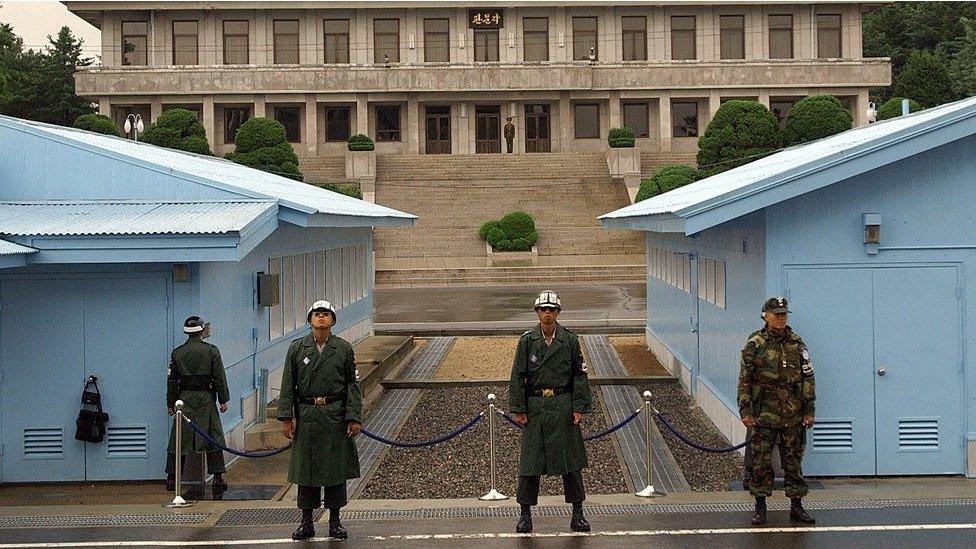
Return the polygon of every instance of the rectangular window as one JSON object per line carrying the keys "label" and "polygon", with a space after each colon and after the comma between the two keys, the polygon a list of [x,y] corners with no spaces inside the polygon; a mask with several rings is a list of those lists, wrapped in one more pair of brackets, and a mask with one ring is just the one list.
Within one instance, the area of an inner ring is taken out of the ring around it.
{"label": "rectangular window", "polygon": [[724,309],[726,308],[726,265],[725,261],[717,261],[715,265],[715,270],[714,274],[715,282],[715,295],[713,303],[718,307]]}
{"label": "rectangular window", "polygon": [[633,130],[637,138],[645,138],[649,137],[649,107],[648,103],[625,103],[623,106],[623,118],[624,124]]}
{"label": "rectangular window", "polygon": [[671,106],[673,133],[673,137],[698,137],[698,106],[697,102],[691,101],[675,101]]}
{"label": "rectangular window", "polygon": [[524,61],[549,61],[548,18],[540,17],[542,18],[523,18],[523,43],[524,51],[523,53]]}
{"label": "rectangular window", "polygon": [[592,52],[593,60],[598,59],[599,52],[598,49],[598,36],[597,23],[598,19],[595,17],[573,17],[573,60],[589,60]]}
{"label": "rectangular window", "polygon": [[122,64],[136,66],[147,65],[148,25],[146,21],[131,21],[122,23],[122,49],[123,55]]}
{"label": "rectangular window", "polygon": [[499,61],[499,29],[474,29],[475,55],[475,62],[495,62]]}
{"label": "rectangular window", "polygon": [[295,287],[294,309],[295,327],[300,328],[303,324],[307,323],[306,302],[306,275],[305,254],[300,254],[293,256],[294,266],[294,289]]}
{"label": "rectangular window", "polygon": [[286,137],[287,141],[291,143],[296,143],[301,142],[301,111],[300,107],[274,107],[274,118],[285,127]]}
{"label": "rectangular window", "polygon": [[376,141],[401,141],[400,107],[398,105],[382,106],[376,106]]}
{"label": "rectangular window", "polygon": [[784,59],[793,58],[793,15],[769,15],[769,57],[772,59]]}
{"label": "rectangular window", "polygon": [[384,63],[388,62],[392,63],[399,62],[400,58],[399,45],[399,19],[374,19],[374,63]]}
{"label": "rectangular window", "polygon": [[279,295],[278,303],[269,308],[269,339],[273,340],[283,335],[282,320],[282,307],[281,303],[282,299],[281,268],[281,258],[269,258],[268,273],[279,275],[279,285],[278,289]]}
{"label": "rectangular window", "polygon": [[295,290],[294,279],[294,256],[282,257],[282,270],[281,279],[282,297],[281,301],[283,324],[283,334],[287,334],[296,328],[296,320],[294,314],[294,294]]}
{"label": "rectangular window", "polygon": [[273,55],[275,64],[299,64],[299,20],[273,20]]}
{"label": "rectangular window", "polygon": [[647,40],[646,17],[642,16],[626,16],[622,18],[622,45],[623,49],[622,53],[624,61],[647,60]]}
{"label": "rectangular window", "polygon": [[338,64],[349,63],[350,49],[349,19],[326,19],[324,22],[324,63],[329,64]]}
{"label": "rectangular window", "polygon": [[785,121],[788,114],[793,105],[795,104],[796,100],[792,99],[776,99],[770,98],[770,109],[777,118],[779,122],[780,129],[782,130],[785,126]]}
{"label": "rectangular window", "polygon": [[198,23],[195,21],[173,21],[172,26],[173,48],[173,65],[194,65],[198,64]]}
{"label": "rectangular window", "polygon": [[250,107],[227,107],[223,109],[224,123],[224,143],[229,144],[235,143],[236,137],[236,133],[240,126],[250,118]]}
{"label": "rectangular window", "polygon": [[600,117],[598,104],[574,104],[574,113],[575,139],[581,139],[600,138]]}
{"label": "rectangular window", "polygon": [[450,62],[450,40],[449,19],[424,19],[424,62]]}
{"label": "rectangular window", "polygon": [[740,15],[730,15],[726,16],[720,16],[720,59],[745,59],[744,51],[745,39],[744,32],[744,16]]}
{"label": "rectangular window", "polygon": [[326,135],[326,141],[346,141],[350,135],[351,131],[351,124],[350,107],[327,107],[325,111]]}
{"label": "rectangular window", "polygon": [[842,54],[841,21],[841,15],[837,14],[829,14],[820,15],[818,14],[816,19],[817,25],[817,32],[818,54],[818,58],[840,58]]}
{"label": "rectangular window", "polygon": [[224,64],[249,64],[249,22],[245,20],[241,21],[223,21],[223,40]]}
{"label": "rectangular window", "polygon": [[674,60],[689,60],[696,59],[696,23],[695,16],[671,16],[671,58]]}
{"label": "rectangular window", "polygon": [[353,248],[345,246],[342,250],[342,257],[344,265],[343,274],[343,300],[346,305],[351,304],[354,300],[353,295],[353,291],[355,284],[354,276],[355,270],[354,260],[352,252]]}
{"label": "rectangular window", "polygon": [[341,287],[341,271],[340,256],[337,249],[327,250],[327,260],[328,278],[327,282],[328,294],[328,300],[337,308],[342,308],[340,291]]}

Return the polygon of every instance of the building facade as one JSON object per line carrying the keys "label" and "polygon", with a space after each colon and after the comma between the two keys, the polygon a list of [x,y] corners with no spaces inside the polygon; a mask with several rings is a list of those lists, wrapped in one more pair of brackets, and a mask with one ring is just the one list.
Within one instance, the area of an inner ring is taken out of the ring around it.
{"label": "building facade", "polygon": [[789,299],[790,324],[806,341],[816,376],[816,424],[808,433],[804,470],[811,475],[861,475],[976,474],[976,373],[972,359],[976,342],[976,284],[976,246],[971,205],[976,195],[971,183],[976,143],[976,97],[867,126],[776,154],[605,215],[604,226],[647,230],[647,342],[663,363],[686,384],[704,410],[731,441],[742,441],[745,434],[736,403],[740,353],[749,334],[761,327],[760,306],[771,295]]}
{"label": "building facade", "polygon": [[249,117],[266,116],[282,121],[299,157],[342,155],[348,135],[362,132],[375,139],[377,154],[442,154],[499,153],[505,149],[503,129],[509,117],[516,127],[515,152],[604,151],[609,128],[626,124],[635,130],[642,153],[696,151],[697,137],[725,98],[757,99],[782,116],[797,99],[813,94],[832,93],[850,105],[856,124],[865,122],[869,88],[891,84],[889,60],[863,58],[861,21],[871,4],[796,2],[770,5],[698,2],[637,5],[614,1],[465,3],[456,1],[402,2],[301,1],[265,2],[110,2],[65,0],[69,9],[102,30],[101,64],[76,75],[77,93],[98,102],[101,112],[121,123],[130,112],[154,121],[166,108],[183,107],[197,112],[217,155],[233,151],[235,129]]}

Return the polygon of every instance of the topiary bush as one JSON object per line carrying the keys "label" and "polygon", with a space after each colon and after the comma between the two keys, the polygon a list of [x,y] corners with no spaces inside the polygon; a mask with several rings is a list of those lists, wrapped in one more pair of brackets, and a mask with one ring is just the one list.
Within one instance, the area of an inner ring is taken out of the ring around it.
{"label": "topiary bush", "polygon": [[491,245],[494,250],[501,251],[528,251],[538,242],[538,234],[535,227],[533,218],[525,212],[517,211],[506,215],[499,220],[486,221],[479,229],[479,236]]}
{"label": "topiary bush", "polygon": [[235,136],[236,147],[234,152],[227,154],[226,158],[234,162],[264,171],[302,181],[303,176],[299,169],[299,160],[292,147],[287,141],[284,126],[275,120],[260,117],[250,119],[240,126]]}
{"label": "topiary bush", "polygon": [[697,161],[700,173],[698,177],[706,177],[745,164],[775,151],[779,148],[781,138],[777,117],[758,101],[738,100],[729,100],[722,104],[699,139]]}
{"label": "topiary bush", "polygon": [[631,148],[635,146],[635,134],[633,130],[627,126],[621,126],[619,127],[611,128],[608,133],[608,140],[610,148]]}
{"label": "topiary bush", "polygon": [[[885,102],[878,108],[876,113],[878,121],[894,118],[902,115],[902,101],[907,98],[899,97],[893,97]],[[919,103],[909,98],[909,109],[910,113],[914,113],[923,109]]]}
{"label": "topiary bush", "polygon": [[349,151],[373,151],[375,147],[373,140],[366,135],[362,134],[353,134],[347,140],[347,147]]}
{"label": "topiary bush", "polygon": [[787,116],[783,132],[783,146],[792,146],[827,137],[851,129],[853,122],[852,114],[840,100],[830,95],[819,95],[807,97],[799,101],[792,107]]}
{"label": "topiary bush", "polygon": [[191,111],[184,109],[170,109],[163,112],[157,120],[147,128],[140,136],[141,141],[163,147],[212,156],[213,154],[206,140],[206,131],[204,127]]}
{"label": "topiary bush", "polygon": [[635,198],[635,203],[683,186],[698,180],[698,171],[691,167],[684,165],[673,165],[663,167],[656,171],[650,178],[642,180],[637,194]]}
{"label": "topiary bush", "polygon": [[362,193],[360,187],[354,184],[345,184],[324,183],[316,185],[319,187],[334,192],[362,200]]}
{"label": "topiary bush", "polygon": [[76,118],[72,126],[75,128],[118,137],[122,137],[117,127],[111,118],[102,114],[85,114]]}

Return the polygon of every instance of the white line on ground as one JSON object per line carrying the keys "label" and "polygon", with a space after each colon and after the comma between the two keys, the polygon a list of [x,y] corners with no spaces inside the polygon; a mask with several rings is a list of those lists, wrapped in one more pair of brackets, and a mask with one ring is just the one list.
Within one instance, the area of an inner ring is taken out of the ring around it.
{"label": "white line on ground", "polygon": [[[941,524],[916,524],[837,526],[789,527],[680,529],[670,530],[631,530],[582,533],[563,532],[523,534],[509,533],[471,533],[423,534],[356,537],[352,539],[367,541],[477,540],[482,539],[537,538],[596,537],[642,537],[765,534],[802,533],[882,532],[954,530],[976,530],[976,523],[945,523]],[[92,547],[179,546],[231,546],[266,544],[295,544],[291,538],[273,538],[269,539],[228,540],[156,540],[42,543],[0,543],[0,549],[31,549],[35,548]],[[330,538],[315,537],[308,541],[329,541]]]}

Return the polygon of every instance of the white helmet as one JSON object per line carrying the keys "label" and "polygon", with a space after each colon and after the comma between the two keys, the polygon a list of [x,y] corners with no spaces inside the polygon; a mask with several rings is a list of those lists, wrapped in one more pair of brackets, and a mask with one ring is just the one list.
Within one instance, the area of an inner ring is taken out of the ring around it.
{"label": "white helmet", "polygon": [[534,308],[544,307],[542,306],[551,307],[555,307],[556,309],[561,311],[561,303],[557,294],[554,291],[546,290],[541,292],[535,301]]}
{"label": "white helmet", "polygon": [[324,300],[316,300],[309,308],[307,314],[307,322],[311,322],[311,316],[313,311],[326,311],[330,313],[335,324],[336,320],[336,313],[335,309],[332,304],[328,301]]}

